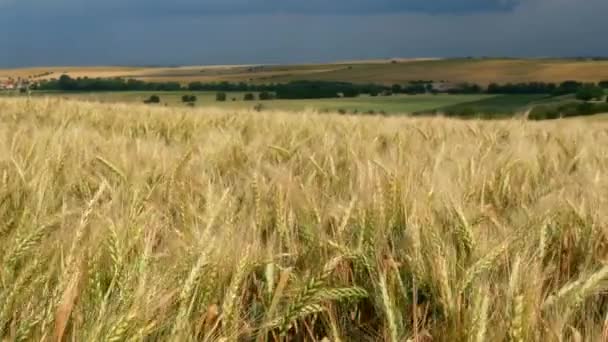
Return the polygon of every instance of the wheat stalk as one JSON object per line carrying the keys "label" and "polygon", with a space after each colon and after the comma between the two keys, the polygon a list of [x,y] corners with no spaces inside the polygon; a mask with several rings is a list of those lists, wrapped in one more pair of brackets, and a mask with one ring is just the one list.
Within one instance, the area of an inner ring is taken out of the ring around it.
{"label": "wheat stalk", "polygon": [[390,340],[393,342],[399,341],[399,331],[395,315],[392,301],[387,287],[386,280],[386,274],[382,274],[379,280],[379,287],[381,291],[381,297],[384,311],[390,335]]}
{"label": "wheat stalk", "polygon": [[239,307],[237,301],[240,288],[245,277],[249,266],[249,250],[247,250],[241,259],[233,275],[232,280],[228,289],[226,292],[222,306],[222,314],[224,325],[224,336],[234,336],[238,335],[237,320],[238,311]]}

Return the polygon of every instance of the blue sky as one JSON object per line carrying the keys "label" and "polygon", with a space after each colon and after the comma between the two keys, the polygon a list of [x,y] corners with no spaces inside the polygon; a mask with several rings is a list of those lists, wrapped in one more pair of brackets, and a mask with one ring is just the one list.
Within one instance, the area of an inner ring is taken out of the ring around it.
{"label": "blue sky", "polygon": [[555,56],[608,55],[605,37],[608,33],[608,0],[171,0],[0,0],[0,67],[43,65],[149,65],[317,62],[350,59],[404,57],[494,56]]}

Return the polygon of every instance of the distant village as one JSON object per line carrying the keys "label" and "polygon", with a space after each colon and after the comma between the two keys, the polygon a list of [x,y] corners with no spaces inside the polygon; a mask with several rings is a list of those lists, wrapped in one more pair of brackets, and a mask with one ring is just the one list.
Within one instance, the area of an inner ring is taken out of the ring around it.
{"label": "distant village", "polygon": [[53,72],[48,71],[37,74],[29,75],[25,77],[0,76],[0,91],[19,91],[23,93],[27,92],[37,86],[41,80],[55,73]]}
{"label": "distant village", "polygon": [[21,91],[25,91],[29,90],[33,83],[31,80],[24,78],[12,78],[10,77],[5,80],[0,80],[0,91],[12,91],[16,90]]}

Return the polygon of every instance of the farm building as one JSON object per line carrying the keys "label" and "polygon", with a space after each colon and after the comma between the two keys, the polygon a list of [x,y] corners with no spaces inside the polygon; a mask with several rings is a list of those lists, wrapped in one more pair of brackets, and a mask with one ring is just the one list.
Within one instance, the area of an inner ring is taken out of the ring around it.
{"label": "farm building", "polygon": [[9,79],[5,81],[0,81],[0,90],[13,90],[17,88],[17,86],[16,82],[12,79]]}

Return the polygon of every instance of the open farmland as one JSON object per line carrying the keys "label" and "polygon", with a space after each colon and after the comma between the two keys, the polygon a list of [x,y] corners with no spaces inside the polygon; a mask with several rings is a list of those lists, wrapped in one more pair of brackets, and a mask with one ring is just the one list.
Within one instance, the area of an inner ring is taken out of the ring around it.
{"label": "open farmland", "polygon": [[38,80],[56,78],[64,74],[74,77],[121,77],[160,82],[175,81],[184,84],[195,81],[208,82],[227,81],[231,82],[278,83],[296,80],[315,80],[386,84],[403,83],[418,80],[426,80],[456,82],[469,82],[484,85],[494,82],[498,83],[537,82],[560,82],[573,79],[584,82],[596,82],[608,79],[608,60],[550,59],[462,59],[403,59],[379,61],[359,61],[322,64],[290,65],[243,65],[156,67],[61,67],[13,69],[0,70],[0,77],[34,77]]}
{"label": "open farmland", "polygon": [[[419,95],[413,96],[405,95],[383,96],[372,97],[364,95],[354,98],[313,99],[297,100],[285,100],[243,101],[244,92],[227,92],[227,102],[217,102],[215,98],[216,92],[146,92],[107,92],[85,93],[42,92],[34,93],[33,97],[54,97],[84,101],[108,103],[141,103],[152,95],[158,95],[162,101],[160,105],[177,106],[185,106],[181,100],[182,95],[191,94],[197,97],[196,106],[206,108],[217,108],[233,110],[251,110],[257,105],[262,105],[264,110],[296,112],[300,111],[333,112],[344,111],[348,113],[356,113],[363,114],[371,111],[375,113],[400,114],[419,112],[429,112],[457,106],[467,104],[474,108],[479,101],[487,100],[490,105],[493,95]],[[520,100],[507,107],[503,108],[502,112],[511,109],[515,112],[522,109],[537,97],[529,97],[530,101],[524,102]],[[493,106],[489,105],[479,107],[491,114],[493,110],[499,110],[508,101],[503,101]]]}
{"label": "open farmland", "polygon": [[607,309],[608,199],[608,123],[573,119],[539,123],[520,120],[490,121],[463,121],[435,118],[366,117],[237,111],[201,108],[157,108],[135,104],[102,104],[60,99],[0,99],[0,340],[121,341],[125,340],[230,341],[242,340],[423,341],[536,341],[573,340],[596,341],[608,339]]}

